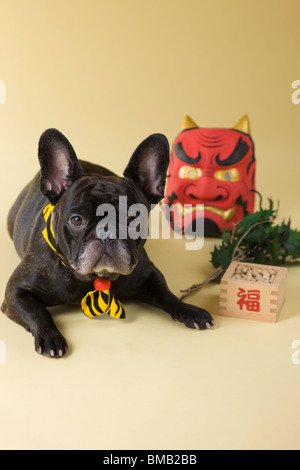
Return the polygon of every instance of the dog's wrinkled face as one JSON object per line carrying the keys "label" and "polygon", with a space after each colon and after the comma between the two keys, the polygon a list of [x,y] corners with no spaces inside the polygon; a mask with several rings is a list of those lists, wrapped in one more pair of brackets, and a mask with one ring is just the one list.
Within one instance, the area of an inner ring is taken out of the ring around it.
{"label": "dog's wrinkled face", "polygon": [[76,277],[82,280],[90,280],[99,277],[115,280],[120,274],[127,275],[131,273],[137,264],[140,252],[146,241],[148,230],[147,224],[149,212],[152,206],[161,200],[164,194],[165,177],[169,161],[169,149],[167,141],[161,134],[154,134],[141,143],[132,156],[124,172],[124,177],[114,176],[104,176],[100,173],[84,173],[84,162],[79,162],[71,145],[63,135],[54,129],[50,129],[42,135],[39,145],[39,158],[41,166],[41,191],[55,207],[52,213],[52,226],[56,240],[57,250],[64,262],[72,271]]}
{"label": "dog's wrinkled face", "polygon": [[129,275],[137,264],[140,252],[146,240],[145,237],[139,236],[134,240],[130,235],[130,227],[136,227],[136,232],[142,235],[147,228],[147,217],[138,215],[134,217],[127,214],[133,204],[142,204],[148,216],[150,206],[142,192],[128,180],[114,176],[103,177],[95,175],[93,176],[84,176],[78,180],[62,195],[53,212],[53,228],[56,235],[57,249],[77,277],[85,279],[96,277],[103,277],[113,280],[117,278],[119,274]]}

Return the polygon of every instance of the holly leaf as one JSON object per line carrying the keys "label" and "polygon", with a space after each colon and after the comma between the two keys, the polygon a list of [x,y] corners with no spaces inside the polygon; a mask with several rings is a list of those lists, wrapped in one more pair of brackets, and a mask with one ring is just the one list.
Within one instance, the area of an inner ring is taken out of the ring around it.
{"label": "holly leaf", "polygon": [[270,255],[274,264],[277,265],[279,260],[279,257],[281,246],[279,239],[277,237],[272,240],[266,240],[266,242],[269,252]]}
{"label": "holly leaf", "polygon": [[300,259],[300,231],[291,229],[289,233],[289,236],[287,240],[283,243],[284,247],[287,251],[287,256],[291,256],[296,259]]}
{"label": "holly leaf", "polygon": [[[268,264],[268,259],[265,252],[263,251],[258,251],[256,254],[254,262],[258,264]],[[246,261],[247,263],[247,260]]]}
{"label": "holly leaf", "polygon": [[245,237],[245,242],[251,244],[261,244],[265,239],[265,227],[262,225],[261,225],[256,228],[256,229],[249,232]]}
{"label": "holly leaf", "polygon": [[247,262],[252,262],[262,264],[273,264],[278,265],[283,263],[287,256],[300,259],[300,231],[290,229],[290,219],[287,223],[273,224],[279,210],[274,208],[273,200],[269,199],[269,208],[260,210],[244,217],[232,231],[227,230],[222,234],[222,243],[211,252],[211,262],[215,268],[222,267],[225,271],[235,256],[242,257]]}
{"label": "holly leaf", "polygon": [[210,253],[212,256],[211,261],[214,267],[217,268],[221,266],[225,271],[230,264],[232,260],[232,249],[228,249],[228,247],[222,245],[219,247],[215,247],[214,251]]}
{"label": "holly leaf", "polygon": [[230,243],[231,239],[231,235],[230,231],[226,230],[226,232],[225,230],[222,236],[222,240],[224,244],[228,245]]}
{"label": "holly leaf", "polygon": [[[276,217],[278,212],[278,208],[273,210],[273,201],[269,198],[269,209],[262,209],[253,213],[247,214],[239,223],[237,229],[237,235],[241,236],[249,230],[253,226],[261,222],[265,221],[265,225],[271,225]],[[279,203],[278,206],[279,208]]]}

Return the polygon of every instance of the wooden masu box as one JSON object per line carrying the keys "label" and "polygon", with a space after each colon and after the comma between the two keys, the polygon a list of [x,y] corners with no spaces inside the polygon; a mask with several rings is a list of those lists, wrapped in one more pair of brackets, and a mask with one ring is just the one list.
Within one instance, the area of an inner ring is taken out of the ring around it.
{"label": "wooden masu box", "polygon": [[[221,279],[220,290],[219,313],[221,315],[239,318],[275,323],[284,304],[286,291],[286,286],[287,268],[274,266],[268,266],[259,264],[245,263],[242,261],[238,262],[234,261],[230,265]],[[245,267],[249,272],[254,270],[259,271],[273,271],[272,282],[264,280],[255,280],[239,279],[236,271],[242,268],[238,266]]]}

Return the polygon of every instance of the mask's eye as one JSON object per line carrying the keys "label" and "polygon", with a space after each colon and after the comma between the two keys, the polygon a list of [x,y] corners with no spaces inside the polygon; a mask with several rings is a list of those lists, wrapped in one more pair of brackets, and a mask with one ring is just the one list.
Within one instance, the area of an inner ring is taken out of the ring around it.
{"label": "mask's eye", "polygon": [[75,227],[77,228],[83,225],[83,218],[79,215],[75,215],[70,218],[70,224]]}
{"label": "mask's eye", "polygon": [[220,181],[235,182],[239,180],[239,172],[237,168],[228,168],[230,169],[223,170],[219,170],[215,172],[215,178]]}
{"label": "mask's eye", "polygon": [[184,179],[186,179],[195,180],[200,178],[202,174],[201,169],[199,168],[188,166],[182,166],[179,171],[179,178]]}

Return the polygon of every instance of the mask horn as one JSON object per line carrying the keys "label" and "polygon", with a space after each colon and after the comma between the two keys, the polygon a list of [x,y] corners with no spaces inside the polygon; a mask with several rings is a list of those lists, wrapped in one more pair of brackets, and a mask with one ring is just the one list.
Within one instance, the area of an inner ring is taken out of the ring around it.
{"label": "mask horn", "polygon": [[250,135],[250,126],[249,119],[247,115],[244,115],[235,125],[232,129],[239,131],[240,131],[249,135]]}
{"label": "mask horn", "polygon": [[181,132],[187,129],[196,128],[200,127],[188,116],[186,116],[183,121],[181,127]]}

